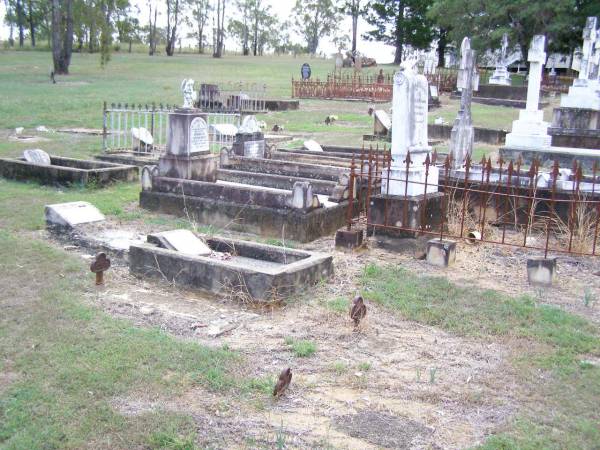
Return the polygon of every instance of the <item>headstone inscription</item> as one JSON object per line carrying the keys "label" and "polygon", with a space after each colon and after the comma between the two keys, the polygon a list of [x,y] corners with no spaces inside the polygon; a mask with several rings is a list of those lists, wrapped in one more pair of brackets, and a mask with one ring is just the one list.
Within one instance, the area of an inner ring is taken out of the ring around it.
{"label": "headstone inscription", "polygon": [[33,164],[44,165],[51,165],[51,159],[49,155],[44,150],[38,149],[28,149],[23,152],[23,158],[28,162]]}
{"label": "headstone inscription", "polygon": [[206,152],[210,150],[209,144],[209,140],[208,127],[206,122],[203,118],[199,117],[195,117],[191,122],[189,128],[189,146],[188,144],[189,153]]}

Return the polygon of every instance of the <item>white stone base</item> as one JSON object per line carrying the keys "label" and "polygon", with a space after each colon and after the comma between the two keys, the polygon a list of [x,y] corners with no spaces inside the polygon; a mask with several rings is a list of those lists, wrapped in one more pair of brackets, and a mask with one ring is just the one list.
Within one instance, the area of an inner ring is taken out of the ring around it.
{"label": "white stone base", "polygon": [[[411,167],[408,172],[408,178],[406,169],[398,169],[390,168],[389,191],[387,176],[383,176],[381,194],[386,195],[406,196],[410,197],[424,195],[425,191],[425,168],[421,167],[417,168]],[[427,178],[427,194],[438,193],[439,169],[433,165],[430,166]],[[406,181],[408,181],[408,186],[406,186]]]}
{"label": "white stone base", "polygon": [[568,95],[562,95],[560,106],[564,107],[595,110],[596,111],[600,111],[600,85],[598,81],[586,80],[580,80],[576,79],[573,85],[569,89]]}
{"label": "white stone base", "polygon": [[506,67],[497,67],[487,83],[494,85],[501,85],[510,86],[511,84],[510,74]]}
{"label": "white stone base", "polygon": [[551,136],[546,132],[550,124],[543,121],[543,111],[539,110],[533,111],[521,110],[519,114],[519,119],[513,122],[512,131],[506,135],[505,147],[510,147],[540,149],[550,147],[551,143]]}

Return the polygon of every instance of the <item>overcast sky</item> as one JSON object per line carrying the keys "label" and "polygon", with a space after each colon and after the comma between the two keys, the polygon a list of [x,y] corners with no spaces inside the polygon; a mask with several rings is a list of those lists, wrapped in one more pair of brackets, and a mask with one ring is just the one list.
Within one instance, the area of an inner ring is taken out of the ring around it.
{"label": "overcast sky", "polygon": [[[360,38],[358,45],[358,50],[367,56],[376,58],[379,63],[389,63],[393,61],[393,47],[384,45],[380,43],[370,42]],[[282,21],[286,19],[290,19],[293,14],[291,12],[296,0],[263,0],[265,4],[271,5],[273,13]],[[319,51],[329,55],[335,53],[337,50],[331,41],[332,36],[321,40],[319,47]],[[132,0],[131,4],[137,4],[141,9],[140,21],[143,25],[148,23],[148,9],[146,0]],[[4,2],[0,2],[0,16],[2,19],[2,25],[0,28],[0,39],[5,40],[9,37],[8,27],[4,24],[5,10]],[[339,34],[346,34],[351,37],[351,19],[347,16],[341,23],[339,29]],[[165,0],[153,0],[153,4],[159,6],[159,11],[163,11],[162,17],[159,20],[159,25],[166,25],[166,17],[164,13],[165,4]],[[229,0],[225,14],[229,17],[236,15],[232,0]],[[359,21],[359,36],[369,29],[369,25],[361,19]],[[238,46],[236,42],[231,40],[226,40],[226,48],[231,49]],[[294,35],[294,40],[300,42],[300,38]],[[187,30],[183,29],[181,35],[187,34]]]}

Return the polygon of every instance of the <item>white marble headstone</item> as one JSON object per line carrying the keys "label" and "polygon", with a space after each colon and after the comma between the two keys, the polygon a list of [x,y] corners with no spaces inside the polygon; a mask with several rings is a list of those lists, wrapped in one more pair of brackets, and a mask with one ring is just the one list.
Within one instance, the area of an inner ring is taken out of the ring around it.
{"label": "white marble headstone", "polygon": [[33,164],[44,165],[51,165],[51,159],[49,155],[44,150],[38,149],[28,149],[23,152],[23,158],[28,162]]}
{"label": "white marble headstone", "polygon": [[306,142],[305,140],[303,145],[306,150],[317,152],[323,152],[323,150],[320,144],[313,140],[307,140]]}
{"label": "white marble headstone", "polygon": [[244,118],[240,127],[238,131],[241,133],[256,133],[261,131],[261,129],[254,115],[249,115]]}
{"label": "white marble headstone", "polygon": [[189,143],[188,147],[190,153],[204,152],[209,151],[209,136],[207,123],[204,119],[200,117],[196,117],[191,121],[189,131]]}
{"label": "white marble headstone", "polygon": [[94,206],[88,202],[79,201],[74,202],[46,205],[45,208],[45,214],[46,222],[52,225],[55,225],[71,227],[82,224],[96,222],[105,220],[105,216]]}
{"label": "white marble headstone", "polygon": [[136,140],[140,142],[147,145],[153,145],[154,141],[153,137],[149,130],[143,127],[135,128],[131,128],[132,137],[134,141],[134,147]]}
{"label": "white marble headstone", "polygon": [[206,256],[211,254],[211,249],[201,240],[189,230],[180,229],[178,230],[172,230],[154,234],[153,236],[157,238],[165,248],[189,255],[198,256]]}

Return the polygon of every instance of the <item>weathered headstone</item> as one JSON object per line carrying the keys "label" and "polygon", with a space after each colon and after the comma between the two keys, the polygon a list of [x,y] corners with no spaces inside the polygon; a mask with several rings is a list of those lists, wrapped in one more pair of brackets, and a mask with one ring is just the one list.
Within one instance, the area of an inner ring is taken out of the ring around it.
{"label": "weathered headstone", "polygon": [[211,249],[205,243],[189,230],[181,229],[176,229],[152,234],[150,240],[157,242],[163,247],[167,249],[177,251],[186,254],[196,256],[207,256],[211,254]]}
{"label": "weathered headstone", "polygon": [[339,51],[335,56],[335,69],[340,72],[343,67],[343,55]]}
{"label": "weathered headstone", "polygon": [[96,222],[105,220],[105,216],[94,206],[88,202],[80,201],[74,202],[46,205],[45,208],[45,215],[46,223],[51,226],[73,227],[77,225]]}
{"label": "weathered headstone", "polygon": [[33,164],[44,165],[51,165],[51,159],[49,155],[44,150],[38,149],[28,149],[23,152],[23,158],[28,162]]}
{"label": "weathered headstone", "polygon": [[[392,107],[393,111],[392,120],[392,141],[391,150],[392,158],[389,185],[386,176],[382,181],[382,194],[416,196],[423,195],[425,191],[425,185],[426,169],[424,163],[431,149],[428,143],[427,119],[428,111],[428,83],[425,75],[420,75],[414,71],[415,58],[406,59],[401,70],[394,75],[394,79]],[[437,192],[438,176],[438,168],[432,165],[429,169],[427,187],[427,193]],[[409,152],[411,164],[407,171],[406,159]]]}
{"label": "weathered headstone", "polygon": [[461,92],[461,100],[460,107],[451,132],[450,147],[449,149],[452,156],[453,168],[460,169],[464,163],[467,156],[472,154],[474,139],[474,131],[472,123],[471,109],[471,105],[473,90],[477,90],[478,85],[478,81],[476,65],[476,52],[470,48],[470,39],[466,36],[461,43],[461,59],[459,76],[457,83],[457,87]]}
{"label": "weathered headstone", "polygon": [[313,140],[304,141],[303,146],[306,149],[310,151],[319,152],[323,152],[323,150],[320,144]]}
{"label": "weathered headstone", "polygon": [[507,33],[504,33],[502,38],[501,47],[501,52],[496,64],[495,70],[489,80],[489,84],[498,85],[503,85],[510,86],[511,84],[510,74],[507,68],[508,44],[508,37]]}
{"label": "weathered headstone", "polygon": [[535,35],[531,42],[528,54],[528,60],[530,64],[526,109],[519,111],[519,119],[513,122],[511,133],[506,135],[505,147],[521,149],[535,149],[542,150],[550,147],[551,142],[551,138],[547,133],[549,124],[543,120],[543,110],[539,110],[539,102],[543,65],[546,59],[545,46],[545,36],[541,35]]}
{"label": "weathered headstone", "polygon": [[383,110],[374,110],[374,134],[380,136],[387,136],[392,125],[391,119],[387,112]]}
{"label": "weathered headstone", "polygon": [[134,151],[138,151],[141,150],[146,151],[153,146],[154,140],[152,134],[146,128],[140,127],[138,128],[134,127],[131,128],[132,138],[132,146]]}
{"label": "weathered headstone", "polygon": [[265,140],[264,135],[256,119],[253,115],[245,117],[235,137],[232,148],[234,154],[241,156],[253,158],[263,158],[265,151]]}
{"label": "weathered headstone", "polygon": [[181,89],[183,96],[184,101],[183,102],[182,108],[194,108],[194,103],[197,99],[197,95],[194,89],[194,79],[184,79],[181,84]]}
{"label": "weathered headstone", "polygon": [[600,31],[597,27],[597,17],[588,17],[586,23],[583,33],[583,44],[580,52],[577,52],[577,58],[574,57],[572,66],[573,70],[577,70],[579,73],[569,90],[568,94],[561,97],[561,107],[585,109],[596,111],[600,111],[600,83],[599,78],[600,74],[598,69],[600,61]]}
{"label": "weathered headstone", "polygon": [[301,68],[301,76],[303,80],[307,80],[310,79],[311,75],[311,68],[309,64],[308,63],[304,63]]}
{"label": "weathered headstone", "polygon": [[159,175],[165,177],[187,179],[212,182],[216,181],[217,156],[210,153],[210,146],[208,126],[206,120],[206,114],[193,109],[178,109],[168,114],[168,130],[166,152],[159,157]]}

